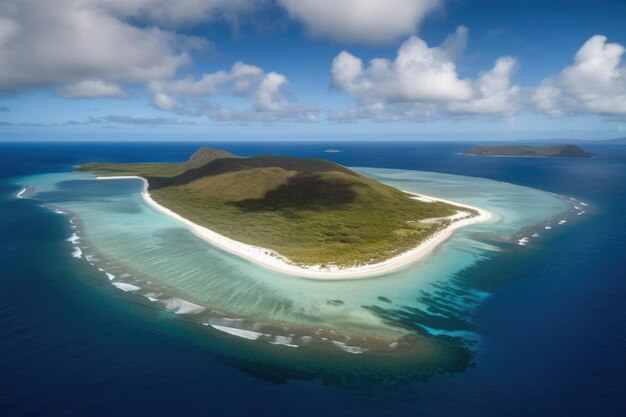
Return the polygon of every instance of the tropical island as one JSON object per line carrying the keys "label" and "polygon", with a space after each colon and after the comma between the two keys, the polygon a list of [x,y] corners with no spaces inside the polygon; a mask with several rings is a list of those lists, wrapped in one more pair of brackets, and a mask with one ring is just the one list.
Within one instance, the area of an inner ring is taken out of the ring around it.
{"label": "tropical island", "polygon": [[197,235],[223,249],[273,270],[305,277],[323,279],[345,279],[379,275],[405,266],[425,256],[460,227],[489,219],[490,213],[475,207],[402,191],[366,177],[331,161],[265,155],[243,158],[216,149],[200,148],[184,163],[91,163],[81,166],[77,170],[95,173],[101,179],[140,178],[144,183],[143,198],[154,208],[183,222]]}
{"label": "tropical island", "polygon": [[589,158],[595,154],[585,151],[576,145],[568,144],[561,144],[550,146],[474,146],[463,153],[466,155],[493,156],[510,157],[560,157],[583,158]]}

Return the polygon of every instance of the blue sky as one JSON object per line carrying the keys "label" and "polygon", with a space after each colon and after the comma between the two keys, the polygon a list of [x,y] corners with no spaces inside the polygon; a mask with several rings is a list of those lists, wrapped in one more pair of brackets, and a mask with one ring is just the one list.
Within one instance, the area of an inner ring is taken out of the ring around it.
{"label": "blue sky", "polygon": [[405,0],[70,0],[4,0],[0,6],[0,139],[5,140],[466,140],[597,139],[626,136],[626,2],[618,0],[587,1]]}

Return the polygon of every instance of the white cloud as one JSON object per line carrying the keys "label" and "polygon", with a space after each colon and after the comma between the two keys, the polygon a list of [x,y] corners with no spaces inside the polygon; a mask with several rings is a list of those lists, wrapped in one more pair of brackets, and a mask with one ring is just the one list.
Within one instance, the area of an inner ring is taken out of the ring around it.
{"label": "white cloud", "polygon": [[287,79],[283,75],[273,72],[271,72],[265,75],[254,95],[255,101],[255,106],[258,110],[267,111],[278,111],[288,106],[288,102],[281,92],[281,87],[287,83]]}
{"label": "white cloud", "polygon": [[449,36],[443,44],[437,47],[430,47],[420,38],[412,36],[400,46],[396,57],[393,61],[382,58],[372,59],[366,67],[362,60],[345,51],[341,52],[333,61],[331,72],[333,86],[355,97],[359,106],[332,115],[337,119],[360,118],[372,118],[376,120],[419,119],[438,116],[445,113],[466,114],[512,115],[519,109],[521,92],[518,86],[512,85],[511,78],[518,63],[511,57],[499,58],[492,69],[484,73],[477,80],[461,77],[458,73],[455,60],[464,47],[467,39],[467,29],[460,27],[455,34]]}
{"label": "white cloud", "polygon": [[[213,73],[205,73],[198,79],[189,78],[151,83],[150,88],[154,94],[153,103],[157,108],[167,111],[177,111],[190,114],[205,114],[212,118],[224,121],[230,120],[239,121],[245,119],[268,122],[285,120],[310,121],[317,120],[317,109],[311,106],[300,106],[290,101],[283,91],[289,80],[282,74],[274,72],[265,72],[262,68],[241,62],[236,62],[229,71],[224,70]],[[215,96],[231,96],[245,99],[251,102],[251,107],[247,109],[233,109],[211,103],[207,103],[202,100]],[[186,100],[191,97],[195,100]]]}
{"label": "white cloud", "polygon": [[486,72],[473,82],[474,97],[467,101],[450,102],[447,107],[450,112],[462,114],[477,114],[506,115],[511,116],[519,111],[521,104],[521,88],[516,85],[511,85],[511,78],[517,66],[517,60],[511,56],[499,58],[492,69]]}
{"label": "white cloud", "polygon": [[[107,9],[114,2],[89,0],[50,0],[43,2],[32,0],[5,0],[0,7],[0,86],[0,90],[19,90],[33,87],[53,85],[74,89],[81,84],[85,97],[89,86],[102,85],[143,83],[147,80],[173,77],[180,68],[190,62],[189,52],[203,43],[200,39],[182,36],[153,26],[134,26],[127,21],[131,13],[125,15],[108,13]],[[96,96],[101,95],[102,88],[93,88]],[[130,1],[129,5],[139,3]]]}
{"label": "white cloud", "polygon": [[575,55],[573,63],[558,74],[543,81],[539,87],[532,93],[532,101],[537,109],[554,117],[581,114],[595,114],[611,116],[626,116],[626,66],[621,62],[626,48],[619,43],[607,43],[607,37],[597,34],[586,41]]}
{"label": "white cloud", "polygon": [[265,74],[261,68],[241,62],[236,62],[229,71],[224,70],[211,73],[205,73],[197,80],[190,77],[180,79],[157,81],[153,82],[150,87],[153,91],[174,94],[196,96],[204,96],[229,93],[228,94],[240,95],[247,94],[251,88],[261,80],[262,80]]}
{"label": "white cloud", "polygon": [[224,96],[239,98],[251,107],[246,112],[276,113],[271,118],[300,118],[299,111],[310,113],[310,108],[299,107],[290,102],[281,91],[287,80],[286,76],[272,72],[267,72],[256,66],[238,62],[231,69],[204,74],[198,79],[180,77],[182,70],[192,65],[192,54],[210,44],[198,37],[179,35],[174,29],[220,19],[235,24],[239,15],[251,13],[266,0],[72,0],[3,0],[0,4],[0,91],[19,91],[40,87],[55,87],[63,97],[116,97],[128,95],[126,90],[136,92],[148,91],[152,96],[152,103],[156,108],[166,111],[184,111],[191,99]]}
{"label": "white cloud", "polygon": [[162,93],[156,93],[153,99],[153,105],[158,109],[165,111],[172,111],[176,108],[177,104],[176,100],[166,94]]}
{"label": "white cloud", "polygon": [[[427,101],[463,100],[471,98],[472,93],[470,80],[460,79],[457,73],[455,64],[450,59],[446,50],[436,47],[430,47],[420,38],[412,36],[401,45],[394,61],[378,58],[371,60],[368,67],[364,67],[362,60],[345,51],[341,52],[333,61],[331,73],[334,85],[365,102],[404,102]],[[465,30],[459,30],[459,36],[465,36]]]}
{"label": "white cloud", "polygon": [[60,94],[65,97],[78,98],[109,97],[121,97],[127,95],[119,85],[101,80],[84,80],[76,83],[70,84],[63,88]]}
{"label": "white cloud", "polygon": [[278,0],[278,3],[285,7],[291,17],[302,22],[309,32],[314,36],[325,37],[345,42],[385,43],[393,40],[400,36],[414,33],[417,27],[426,14],[441,4],[441,0]]}

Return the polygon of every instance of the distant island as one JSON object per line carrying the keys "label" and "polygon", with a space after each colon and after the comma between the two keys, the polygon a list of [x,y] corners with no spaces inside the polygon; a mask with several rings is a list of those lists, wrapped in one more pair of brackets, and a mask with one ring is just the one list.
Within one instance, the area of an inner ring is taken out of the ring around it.
{"label": "distant island", "polygon": [[494,156],[517,157],[559,157],[582,158],[588,158],[595,154],[585,151],[576,145],[568,144],[561,144],[550,146],[475,146],[465,152],[465,155]]}
{"label": "distant island", "polygon": [[363,176],[331,161],[266,155],[242,158],[220,150],[201,148],[184,163],[92,163],[81,166],[78,170],[96,173],[101,179],[140,178],[145,182],[143,198],[156,209],[185,223],[194,233],[215,245],[273,270],[314,278],[354,278],[381,274],[415,261],[431,251],[457,228],[488,219],[489,213],[475,207],[404,192]]}
{"label": "distant island", "polygon": [[623,137],[619,138],[611,139],[599,141],[600,143],[617,144],[626,144],[626,137]]}

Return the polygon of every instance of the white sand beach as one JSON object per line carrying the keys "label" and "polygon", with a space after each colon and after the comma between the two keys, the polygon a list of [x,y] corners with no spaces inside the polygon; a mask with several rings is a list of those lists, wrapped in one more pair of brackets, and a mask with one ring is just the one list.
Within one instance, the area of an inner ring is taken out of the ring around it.
{"label": "white sand beach", "polygon": [[439,231],[414,248],[401,254],[382,262],[378,263],[345,268],[338,267],[304,266],[294,264],[279,254],[269,249],[245,244],[229,238],[192,222],[169,209],[159,204],[152,199],[148,191],[148,182],[145,178],[137,176],[116,176],[112,177],[96,177],[100,180],[131,179],[141,179],[144,185],[142,195],[145,201],[156,210],[179,221],[197,236],[227,252],[234,254],[265,268],[278,272],[309,279],[324,280],[342,280],[366,278],[381,275],[404,268],[428,255],[439,245],[451,236],[455,230],[474,224],[488,221],[492,217],[490,212],[479,208],[451,201],[409,192],[416,200],[425,201],[438,201],[477,211],[480,215],[467,218],[467,212],[459,212],[449,218],[453,221],[448,227]]}

